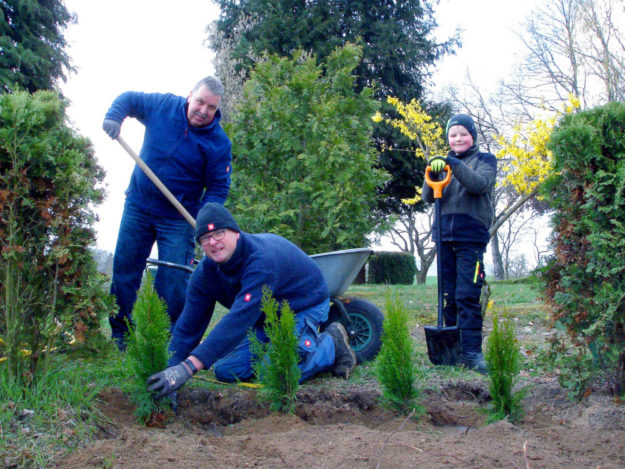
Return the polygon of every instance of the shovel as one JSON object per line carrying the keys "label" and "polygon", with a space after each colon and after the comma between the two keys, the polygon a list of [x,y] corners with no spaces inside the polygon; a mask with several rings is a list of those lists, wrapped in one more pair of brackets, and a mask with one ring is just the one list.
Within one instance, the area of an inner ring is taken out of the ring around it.
{"label": "shovel", "polygon": [[429,359],[435,365],[456,365],[459,361],[459,336],[457,326],[449,327],[443,327],[443,297],[442,272],[441,247],[442,243],[441,226],[441,201],[443,188],[449,184],[451,177],[451,170],[448,164],[445,166],[446,176],[442,181],[434,181],[430,178],[431,166],[426,166],[425,180],[428,186],[433,189],[435,201],[435,222],[436,226],[435,239],[437,263],[438,309],[437,326],[425,326],[425,335]]}
{"label": "shovel", "polygon": [[157,187],[169,201],[190,224],[194,229],[196,225],[195,219],[191,215],[185,208],[166,187],[149,167],[132,149],[119,135],[117,139],[120,144],[135,161],[145,174]]}

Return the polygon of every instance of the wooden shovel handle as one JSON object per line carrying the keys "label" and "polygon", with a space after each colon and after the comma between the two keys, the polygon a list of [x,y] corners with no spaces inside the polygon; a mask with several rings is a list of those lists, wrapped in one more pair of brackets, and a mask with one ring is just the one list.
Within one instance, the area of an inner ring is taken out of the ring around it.
{"label": "wooden shovel handle", "polygon": [[187,221],[188,221],[194,229],[196,225],[195,220],[185,208],[175,197],[160,180],[152,170],[148,166],[119,135],[117,139],[121,146],[124,148],[146,175],[157,187]]}

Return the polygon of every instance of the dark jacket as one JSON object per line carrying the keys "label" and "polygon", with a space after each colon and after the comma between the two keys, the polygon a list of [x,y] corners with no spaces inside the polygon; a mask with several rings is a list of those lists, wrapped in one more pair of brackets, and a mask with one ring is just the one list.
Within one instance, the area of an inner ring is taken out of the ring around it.
{"label": "dark jacket", "polygon": [[[450,151],[447,157],[447,162],[451,168],[452,177],[448,186],[444,188],[441,201],[442,229],[442,241],[462,241],[488,243],[489,239],[489,230],[494,219],[493,196],[493,189],[496,183],[497,161],[495,156],[489,153],[483,153],[474,145],[461,155]],[[424,182],[422,197],[425,202],[434,203],[433,190]]]}
{"label": "dark jacket", "polygon": [[[220,114],[218,110],[213,121],[208,126],[196,128],[188,125],[186,99],[172,94],[152,94],[137,92],[125,92],[116,98],[107,112],[105,118],[121,122],[127,117],[134,117],[145,125],[145,133],[140,155],[142,159],[190,213],[194,218],[205,203],[211,201],[223,204],[229,192],[231,168],[231,143],[220,125]],[[128,199],[149,214],[171,218],[181,218],[180,214],[143,172],[139,167],[135,166],[126,194]]]}
{"label": "dark jacket", "polygon": [[[286,301],[295,313],[319,304],[329,298],[329,291],[318,265],[297,246],[284,238],[271,234],[250,234],[241,232],[234,254],[226,263],[218,264],[205,256],[191,276],[184,308],[174,328],[170,349],[172,356],[169,364],[177,364],[191,354],[197,357],[207,369],[217,360],[229,353],[242,341],[253,326],[264,324],[265,317],[260,309],[264,285],[268,286],[277,302]],[[228,313],[220,320],[202,343],[200,343],[213,314],[216,301],[229,309]]]}

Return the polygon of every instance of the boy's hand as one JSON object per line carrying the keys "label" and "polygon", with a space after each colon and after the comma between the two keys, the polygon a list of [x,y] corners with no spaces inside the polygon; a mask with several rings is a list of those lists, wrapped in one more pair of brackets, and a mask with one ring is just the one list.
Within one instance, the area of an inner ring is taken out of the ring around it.
{"label": "boy's hand", "polygon": [[437,173],[439,173],[443,171],[447,163],[445,157],[441,156],[435,156],[429,160],[428,164],[431,168],[432,172]]}

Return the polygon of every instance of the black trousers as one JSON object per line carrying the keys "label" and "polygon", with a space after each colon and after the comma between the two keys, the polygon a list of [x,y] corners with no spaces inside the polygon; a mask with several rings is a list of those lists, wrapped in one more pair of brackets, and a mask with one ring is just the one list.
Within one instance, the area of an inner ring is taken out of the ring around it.
{"label": "black trousers", "polygon": [[443,314],[445,326],[457,326],[461,330],[482,331],[482,319],[480,297],[485,275],[483,259],[486,248],[486,243],[465,242],[442,242],[441,252],[437,254],[441,255],[442,270],[441,275],[443,287],[444,301]]}

